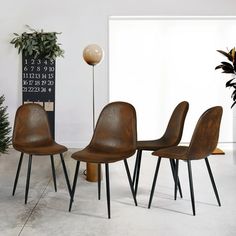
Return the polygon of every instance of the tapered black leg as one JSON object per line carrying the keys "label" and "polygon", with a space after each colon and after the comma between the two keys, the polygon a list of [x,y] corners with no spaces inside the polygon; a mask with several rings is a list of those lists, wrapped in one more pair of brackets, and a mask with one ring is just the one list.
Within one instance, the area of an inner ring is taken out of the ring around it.
{"label": "tapered black leg", "polygon": [[139,150],[137,150],[135,162],[133,173],[133,178],[132,181],[134,185],[135,183],[135,181],[137,169],[138,158],[138,154]]}
{"label": "tapered black leg", "polygon": [[69,193],[71,196],[71,188],[68,176],[66,167],[65,162],[63,156],[63,155],[64,154],[60,153],[61,161],[65,177],[67,186],[68,188]]}
{"label": "tapered black leg", "polygon": [[140,151],[142,152],[142,150],[138,150],[137,149],[135,164],[133,173],[133,177],[132,182],[133,180],[133,186],[135,183],[136,177],[138,164],[140,155]]}
{"label": "tapered black leg", "polygon": [[78,175],[80,163],[80,161],[77,161],[75,172],[74,177],[73,184],[71,192],[71,193],[70,197],[71,195],[69,207],[69,212],[71,211],[72,205],[74,198],[74,197],[76,186]]}
{"label": "tapered black leg", "polygon": [[152,186],[149,200],[148,208],[152,207],[151,206],[153,195],[155,190],[156,182],[157,178],[160,165],[161,161],[161,157],[159,157],[157,161],[156,169],[155,172]]}
{"label": "tapered black leg", "polygon": [[29,155],[28,166],[27,177],[26,182],[25,197],[25,204],[27,204],[28,195],[30,180],[31,169],[32,161],[32,155]]}
{"label": "tapered black leg", "polygon": [[98,168],[98,200],[100,200],[101,196],[101,164],[99,164],[101,163],[97,164]]}
{"label": "tapered black leg", "polygon": [[51,163],[52,171],[54,186],[55,192],[57,192],[56,176],[55,170],[54,159],[53,155],[50,155]]}
{"label": "tapered black leg", "polygon": [[[172,172],[172,174],[175,182],[174,174],[175,172],[174,173],[175,169],[175,161],[172,159],[170,159],[170,163]],[[177,184],[179,192],[181,199],[183,197],[182,192],[181,185],[179,180],[179,176],[178,178],[178,184]]]}
{"label": "tapered black leg", "polygon": [[22,151],[18,165],[15,179],[14,184],[12,195],[14,196],[16,188],[18,181],[19,174],[21,169],[21,166],[23,158],[24,153]]}
{"label": "tapered black leg", "polygon": [[178,181],[179,183],[178,178],[178,172],[179,160],[176,160],[175,168],[174,173],[175,186],[174,191],[174,198],[176,201],[177,197],[177,191]]}
{"label": "tapered black leg", "polygon": [[142,150],[138,150],[137,156],[138,158],[137,168],[136,172],[135,183],[132,184],[136,187],[134,187],[135,197],[137,194],[139,179],[141,164]]}
{"label": "tapered black leg", "polygon": [[126,168],[127,175],[129,182],[129,183],[133,197],[135,204],[137,207],[137,202],[133,186],[131,177],[127,161],[128,160],[124,159],[125,168]]}
{"label": "tapered black leg", "polygon": [[106,179],[106,187],[107,203],[108,217],[110,220],[111,215],[110,210],[110,190],[109,175],[109,167],[108,163],[105,163],[105,167]]}
{"label": "tapered black leg", "polygon": [[210,166],[208,159],[209,158],[205,158],[205,160],[208,171],[211,181],[214,191],[217,201],[219,206],[221,206],[220,200],[216,186],[213,176]]}
{"label": "tapered black leg", "polygon": [[195,215],[195,205],[194,194],[193,183],[192,176],[191,161],[189,160],[187,160],[188,169],[189,179],[190,190],[191,198],[192,207],[193,215]]}

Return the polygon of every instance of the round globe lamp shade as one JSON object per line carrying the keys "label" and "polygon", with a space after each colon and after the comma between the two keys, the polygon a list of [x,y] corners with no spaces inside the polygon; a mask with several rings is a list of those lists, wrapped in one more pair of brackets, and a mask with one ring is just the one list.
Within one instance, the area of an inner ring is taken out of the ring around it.
{"label": "round globe lamp shade", "polygon": [[99,63],[102,59],[103,55],[103,51],[101,47],[95,44],[91,44],[86,47],[85,48],[83,52],[83,57],[86,63],[92,66],[93,66]]}

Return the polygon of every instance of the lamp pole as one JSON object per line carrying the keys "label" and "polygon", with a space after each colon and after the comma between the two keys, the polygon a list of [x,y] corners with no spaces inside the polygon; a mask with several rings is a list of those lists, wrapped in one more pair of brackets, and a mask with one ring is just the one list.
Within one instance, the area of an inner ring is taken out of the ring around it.
{"label": "lamp pole", "polygon": [[94,65],[92,65],[92,87],[93,101],[93,132],[95,128],[95,97],[94,92],[95,94],[94,85]]}
{"label": "lamp pole", "polygon": [[[103,55],[103,50],[98,45],[94,44],[91,44],[86,47],[85,48],[83,52],[83,57],[86,63],[92,66],[92,97],[93,121],[93,131],[94,133],[95,125],[95,91],[94,86],[95,88],[94,79],[94,66],[98,64],[102,59]],[[97,182],[99,177],[100,175],[101,177],[101,169],[99,165],[98,167],[98,164],[91,163],[87,163],[86,170],[86,180],[92,182]]]}

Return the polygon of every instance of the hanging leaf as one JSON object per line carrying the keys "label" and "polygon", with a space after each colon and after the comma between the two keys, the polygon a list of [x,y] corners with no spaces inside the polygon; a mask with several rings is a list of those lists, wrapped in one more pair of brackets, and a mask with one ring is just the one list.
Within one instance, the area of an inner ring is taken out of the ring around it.
{"label": "hanging leaf", "polygon": [[16,37],[11,40],[9,43],[14,44],[15,48],[18,48],[18,53],[24,53],[24,55],[33,55],[35,58],[40,57],[46,57],[50,59],[54,59],[59,56],[63,57],[64,53],[64,50],[59,46],[62,44],[57,43],[57,35],[61,33],[53,32],[49,32],[45,33],[43,30],[39,31],[35,31],[37,30],[31,28],[30,26],[26,25],[27,29],[28,28],[29,32],[24,32],[20,35],[16,33],[13,33]]}
{"label": "hanging leaf", "polygon": [[217,50],[217,51],[225,56],[231,61],[233,61],[232,55],[228,53],[221,50]]}
{"label": "hanging leaf", "polygon": [[234,78],[230,80],[226,83],[226,87],[228,87],[235,86],[236,84],[236,83],[231,83],[234,79]]}
{"label": "hanging leaf", "polygon": [[234,48],[229,51],[231,52],[225,52],[221,50],[216,50],[220,53],[228,58],[228,60],[232,63],[226,62],[221,62],[221,64],[215,67],[215,70],[220,69],[222,69],[222,73],[231,74],[235,75],[233,76],[235,77],[226,82],[225,86],[228,87],[235,89],[231,95],[231,99],[232,98],[234,102],[231,107],[232,108],[236,103],[236,82],[234,82],[234,81],[236,74],[236,55],[235,48]]}
{"label": "hanging leaf", "polygon": [[233,69],[235,68],[232,66],[233,65],[227,62],[221,62],[222,65],[223,63],[223,65]]}
{"label": "hanging leaf", "polygon": [[234,101],[234,102],[231,106],[232,109],[233,107],[236,103],[236,101]]}

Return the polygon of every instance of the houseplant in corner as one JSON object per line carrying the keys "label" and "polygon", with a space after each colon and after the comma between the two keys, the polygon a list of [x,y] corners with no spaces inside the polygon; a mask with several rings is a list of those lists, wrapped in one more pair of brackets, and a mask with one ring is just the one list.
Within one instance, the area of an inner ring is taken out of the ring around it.
{"label": "houseplant in corner", "polygon": [[47,112],[49,120],[52,135],[54,138],[55,110],[55,59],[58,57],[63,57],[65,51],[61,48],[61,44],[57,42],[57,35],[61,33],[53,32],[45,32],[42,30],[40,31],[33,29],[27,25],[27,31],[20,34],[14,33],[14,38],[9,42],[12,44],[18,49],[18,53],[22,53],[22,97],[23,103],[33,102],[39,104],[43,106]]}
{"label": "houseplant in corner", "polygon": [[233,100],[233,104],[231,105],[231,109],[236,103],[236,84],[235,80],[236,72],[236,60],[235,47],[228,52],[227,52],[220,50],[216,50],[227,58],[229,62],[224,62],[226,61],[220,62],[222,63],[214,68],[217,69],[222,69],[222,73],[232,74],[230,75],[232,75],[231,79],[226,82],[226,87],[233,88],[233,91],[231,97]]}
{"label": "houseplant in corner", "polygon": [[3,105],[3,103],[5,100],[5,98],[3,94],[1,97],[0,95],[0,153],[6,153],[11,143],[11,139],[10,134],[11,129],[10,124],[8,120],[8,114],[6,113],[7,107]]}

